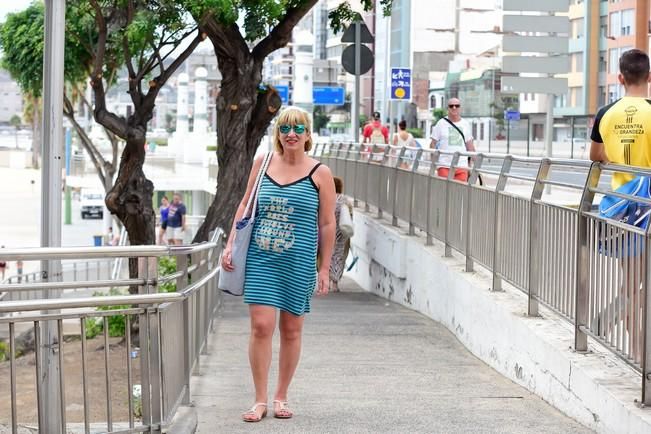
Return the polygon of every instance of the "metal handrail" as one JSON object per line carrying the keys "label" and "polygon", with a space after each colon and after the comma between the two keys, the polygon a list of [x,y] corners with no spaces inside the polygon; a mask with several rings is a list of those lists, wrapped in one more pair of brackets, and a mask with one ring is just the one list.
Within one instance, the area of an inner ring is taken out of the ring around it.
{"label": "metal handrail", "polygon": [[[11,422],[12,432],[17,432],[18,406],[16,380],[16,323],[32,323],[35,336],[38,415],[39,428],[58,426],[63,432],[67,432],[65,405],[65,369],[58,369],[58,378],[52,378],[57,385],[54,389],[44,389],[41,380],[52,364],[64,365],[64,348],[63,321],[79,323],[81,346],[84,426],[88,432],[90,424],[90,398],[88,378],[93,367],[87,365],[86,320],[92,317],[103,324],[104,365],[107,433],[161,432],[166,429],[179,405],[190,404],[190,377],[199,365],[199,356],[204,350],[213,319],[220,302],[220,294],[216,286],[223,232],[219,230],[214,232],[209,242],[187,246],[142,246],[71,248],[44,248],[4,250],[1,255],[4,260],[37,260],[48,259],[138,257],[138,277],[128,279],[6,284],[0,285],[0,291],[37,291],[48,289],[54,290],[111,286],[137,286],[139,294],[0,302],[0,314],[12,314],[0,319],[0,324],[9,326],[10,397],[12,416]],[[142,424],[136,424],[133,414],[134,402],[132,391],[131,333],[126,332],[129,418],[129,429],[114,431],[113,426],[110,365],[117,362],[109,357],[109,319],[118,315],[124,318],[126,331],[131,329],[132,316],[137,316],[139,322],[140,380],[142,384]],[[167,255],[176,256],[178,271],[166,276],[158,276],[158,258]],[[57,341],[43,341],[48,334],[41,335],[41,329],[51,322],[55,324],[54,335]],[[177,292],[157,293],[159,284],[171,281],[176,281]],[[49,421],[52,414],[43,412],[45,403],[51,408],[59,408],[59,421]],[[123,306],[123,308],[98,311],[94,308]],[[63,276],[51,276],[55,281]]]}
{"label": "metal handrail", "polygon": [[[454,152],[445,150],[372,146],[362,144],[349,147],[346,153],[313,154],[324,162],[330,163],[334,174],[343,177],[345,185],[352,185],[355,207],[362,201],[367,212],[374,206],[380,219],[385,211],[391,214],[391,224],[399,227],[399,219],[408,223],[410,236],[419,228],[425,233],[427,246],[436,238],[445,244],[445,256],[451,256],[453,248],[466,257],[466,271],[472,271],[475,260],[487,267],[493,275],[492,291],[500,291],[503,279],[527,294],[529,315],[538,315],[540,302],[575,325],[575,349],[587,351],[587,335],[591,336],[643,374],[642,403],[651,406],[651,320],[646,320],[651,311],[651,254],[647,254],[645,247],[651,245],[651,228],[643,229],[605,218],[592,210],[595,194],[609,195],[651,206],[651,200],[623,194],[598,186],[603,171],[620,172],[651,177],[651,169],[564,159],[528,157],[476,152]],[[582,193],[576,207],[551,203],[545,199],[544,191],[553,187]],[[579,182],[567,182],[551,178],[551,171],[559,166],[582,176]],[[475,163],[468,169],[468,183],[454,180],[459,160],[472,157]],[[508,180],[522,180],[533,184],[532,192],[524,194],[505,190]],[[440,155],[453,156],[447,178],[437,176]],[[479,174],[497,176],[495,188],[476,185]],[[513,172],[515,163],[537,169],[535,177]],[[487,160],[501,160],[501,170],[484,169],[481,165]],[[367,149],[368,158],[353,157],[358,149]],[[609,270],[603,275],[596,272],[601,267]],[[372,153],[379,149],[385,149],[385,153]]]}

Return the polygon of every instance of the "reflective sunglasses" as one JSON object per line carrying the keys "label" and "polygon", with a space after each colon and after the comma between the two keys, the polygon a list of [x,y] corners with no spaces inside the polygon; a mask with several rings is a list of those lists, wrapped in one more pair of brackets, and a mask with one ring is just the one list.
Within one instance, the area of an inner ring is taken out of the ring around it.
{"label": "reflective sunglasses", "polygon": [[292,126],[287,124],[279,125],[279,129],[280,133],[285,134],[289,134],[292,129],[293,129],[296,134],[302,134],[304,133],[306,128],[305,125],[301,124],[297,124],[292,127]]}
{"label": "reflective sunglasses", "polygon": [[462,106],[459,104],[450,104],[449,103],[448,108],[459,108]]}

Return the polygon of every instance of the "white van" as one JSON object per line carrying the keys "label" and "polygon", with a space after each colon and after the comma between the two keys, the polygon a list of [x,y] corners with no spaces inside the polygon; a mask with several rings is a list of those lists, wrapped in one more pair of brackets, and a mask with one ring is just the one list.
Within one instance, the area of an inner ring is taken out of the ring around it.
{"label": "white van", "polygon": [[104,192],[100,190],[92,190],[82,189],[81,196],[81,216],[83,220],[90,216],[94,217],[103,218],[104,198]]}

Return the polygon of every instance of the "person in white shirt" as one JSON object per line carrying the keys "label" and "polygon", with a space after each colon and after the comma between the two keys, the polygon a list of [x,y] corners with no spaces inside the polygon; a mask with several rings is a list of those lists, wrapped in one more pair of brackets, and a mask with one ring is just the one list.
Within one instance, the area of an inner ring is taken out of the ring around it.
{"label": "person in white shirt", "polygon": [[[462,152],[466,151],[475,152],[474,141],[469,123],[465,120],[461,118],[461,101],[457,98],[451,98],[448,102],[448,116],[443,118],[438,121],[432,131],[430,147],[436,149]],[[447,178],[449,173],[449,167],[452,162],[452,155],[440,155],[438,162],[439,167],[437,170],[437,176]],[[468,164],[466,158],[460,158],[457,168],[454,174],[454,179],[463,182],[467,182],[468,178]]]}

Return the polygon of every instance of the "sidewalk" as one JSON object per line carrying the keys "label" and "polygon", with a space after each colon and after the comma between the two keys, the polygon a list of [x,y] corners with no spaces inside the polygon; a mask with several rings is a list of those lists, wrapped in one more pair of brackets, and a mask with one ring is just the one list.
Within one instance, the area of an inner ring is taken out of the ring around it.
{"label": "sidewalk", "polygon": [[[239,298],[227,297],[209,342],[209,354],[201,360],[201,375],[192,378],[192,395],[198,415],[198,433],[207,434],[216,431],[234,433],[470,433],[586,433],[590,431],[563,415],[540,399],[500,375],[473,356],[442,326],[417,313],[364,292],[351,280],[345,278],[342,287],[345,292],[314,300],[312,313],[307,316],[302,357],[289,397],[295,418],[286,422],[268,417],[258,424],[248,424],[240,421],[240,414],[253,404],[253,388],[248,365],[247,351],[249,326],[246,307]],[[276,335],[270,389],[272,395],[276,377],[278,339]]]}

